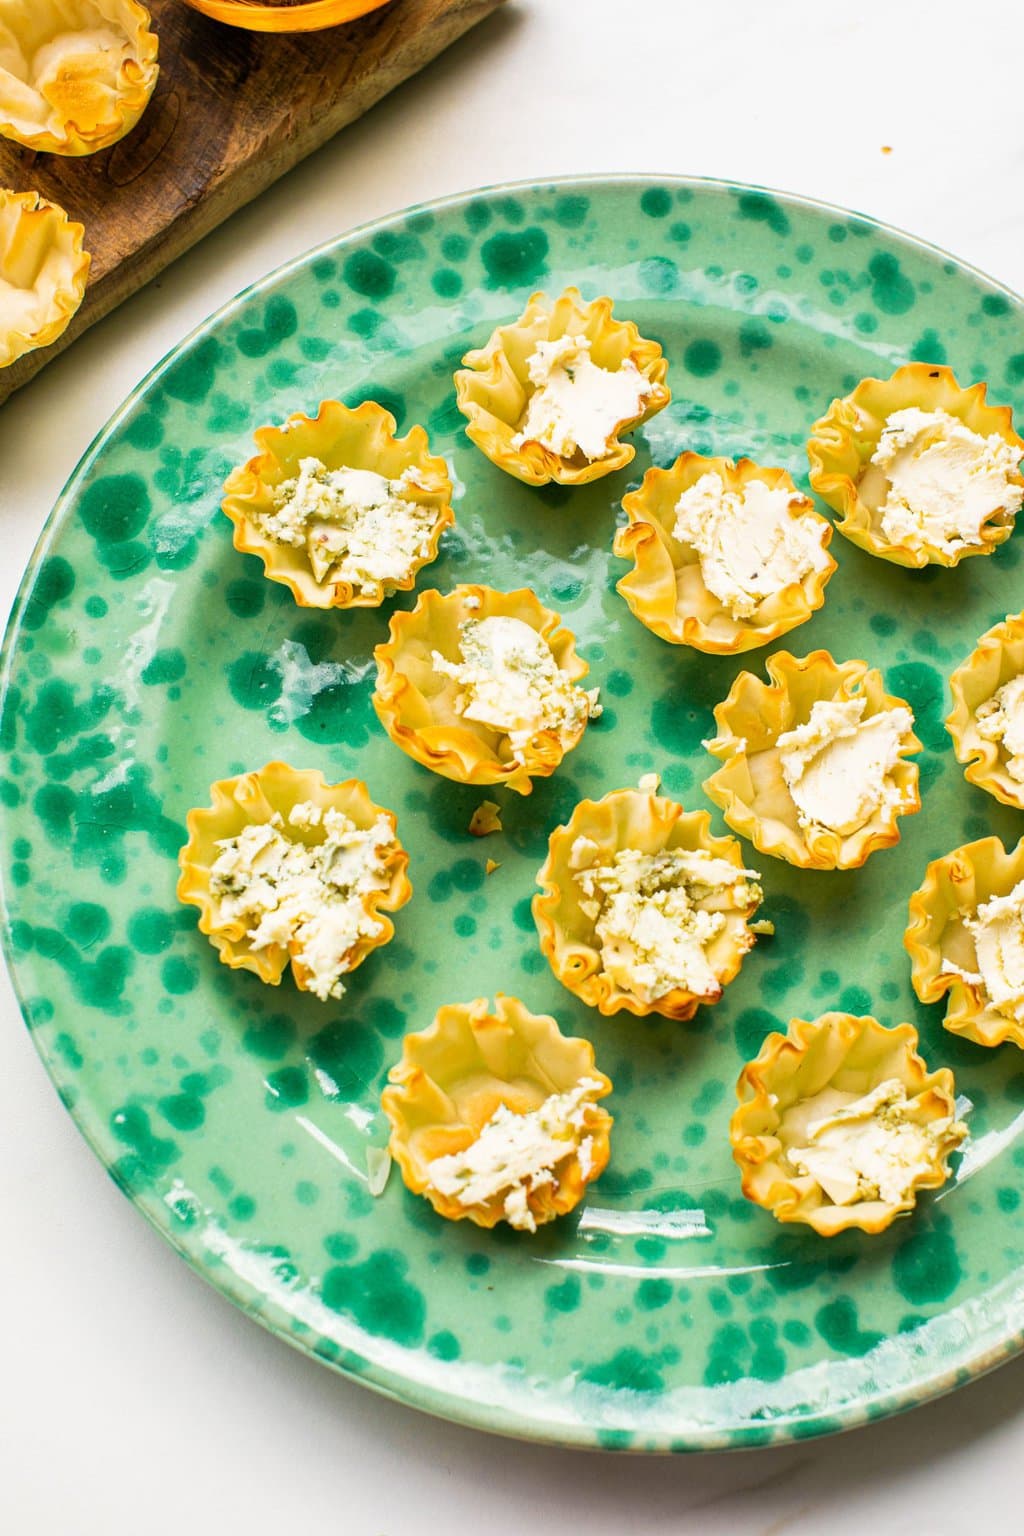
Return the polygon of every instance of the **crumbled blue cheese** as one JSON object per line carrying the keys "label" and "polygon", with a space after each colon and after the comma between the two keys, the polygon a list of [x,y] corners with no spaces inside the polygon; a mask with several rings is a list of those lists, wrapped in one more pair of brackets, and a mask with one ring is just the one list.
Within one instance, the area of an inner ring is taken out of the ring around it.
{"label": "crumbled blue cheese", "polygon": [[521,447],[527,442],[537,442],[565,460],[579,453],[592,462],[603,458],[611,451],[613,438],[619,428],[640,418],[655,387],[628,357],[614,371],[597,366],[590,356],[591,341],[585,335],[565,335],[552,340],[538,342],[527,364],[530,381],[534,386],[520,430],[512,438],[513,447]]}
{"label": "crumbled blue cheese", "polygon": [[786,1157],[797,1172],[812,1177],[835,1206],[847,1206],[867,1200],[900,1205],[912,1194],[916,1182],[938,1167],[945,1167],[945,1150],[952,1132],[966,1135],[966,1128],[947,1117],[929,1120],[914,1118],[915,1105],[898,1079],[887,1079],[862,1096],[829,1088],[801,1107],[812,1116],[806,1123],[806,1145],[787,1148]]}
{"label": "crumbled blue cheese", "polygon": [[440,1194],[457,1199],[464,1207],[487,1205],[495,1196],[504,1195],[503,1208],[505,1218],[513,1227],[534,1232],[537,1225],[527,1197],[545,1186],[557,1185],[557,1167],[575,1152],[585,1182],[593,1169],[593,1138],[585,1133],[587,1105],[602,1088],[599,1078],[585,1077],[569,1092],[550,1095],[536,1110],[517,1114],[501,1103],[473,1141],[461,1151],[431,1160],[426,1169],[427,1180]]}
{"label": "crumbled blue cheese", "polygon": [[560,668],[546,639],[522,620],[512,617],[492,616],[479,620],[467,619],[460,624],[460,661],[452,662],[436,651],[431,654],[435,670],[460,685],[453,704],[457,714],[508,736],[514,760],[520,761],[532,738],[542,731],[553,731],[563,742],[575,736],[587,720],[601,713],[596,691],[579,689]]}
{"label": "crumbled blue cheese", "polygon": [[580,868],[590,839],[577,839],[570,853],[570,866],[577,869],[574,877],[580,889],[579,909],[594,923],[603,971],[617,988],[649,1003],[678,988],[711,1002],[721,995],[722,988],[707,949],[726,927],[727,914],[748,911],[761,901],[760,877],[704,850],[667,849],[650,855],[631,848],[618,851],[609,862],[597,858]]}
{"label": "crumbled blue cheese", "polygon": [[888,491],[880,510],[882,531],[889,541],[913,548],[926,544],[950,555],[966,547],[982,547],[981,529],[986,520],[1000,509],[1015,515],[1024,499],[1024,489],[1012,482],[1022,453],[996,433],[983,437],[944,410],[926,411],[913,407],[894,412],[888,417],[871,461],[885,476]]}
{"label": "crumbled blue cheese", "polygon": [[824,543],[829,528],[824,519],[802,505],[803,497],[783,486],[771,487],[761,480],[751,480],[738,490],[729,490],[721,476],[709,471],[683,492],[677,503],[673,538],[696,551],[705,587],[737,619],[751,618],[764,600],[801,581],[812,571],[825,571],[830,561]]}
{"label": "crumbled blue cheese", "polygon": [[408,498],[409,487],[423,487],[420,472],[411,467],[393,481],[373,471],[344,467],[329,469],[316,457],[301,459],[298,476],[275,487],[272,510],[253,512],[253,521],[262,533],[280,543],[305,550],[317,583],[347,583],[360,593],[393,589],[395,583],[408,578],[417,563],[427,558],[437,515],[435,509]]}
{"label": "crumbled blue cheese", "polygon": [[1020,783],[1024,783],[1024,674],[1018,674],[998,689],[994,695],[979,706],[976,711],[977,730],[980,737],[1001,746],[1005,759],[1006,770],[1010,777]]}
{"label": "crumbled blue cheese", "polygon": [[379,937],[384,925],[366,912],[365,899],[369,893],[386,889],[390,881],[385,862],[396,841],[391,823],[384,814],[364,830],[339,810],[301,801],[290,811],[287,824],[297,832],[322,831],[322,840],[312,844],[288,835],[282,815],[275,813],[269,822],[249,824],[237,836],[218,841],[219,854],[210,870],[210,892],[217,900],[218,926],[241,925],[254,952],[275,944],[288,948],[293,961],[305,969],[309,990],[322,1000],[343,996],[342,975],[351,968],[351,954],[359,939]]}
{"label": "crumbled blue cheese", "polygon": [[1024,1021],[1024,879],[1006,895],[995,897],[979,906],[974,914],[962,918],[974,941],[977,970],[972,972],[944,959],[942,971],[958,975],[970,984],[984,988],[994,1009],[1020,1021]]}
{"label": "crumbled blue cheese", "polygon": [[797,810],[800,826],[820,825],[846,837],[862,827],[879,812],[907,802],[891,774],[899,761],[901,741],[913,730],[913,714],[904,706],[892,707],[864,719],[867,701],[863,695],[844,700],[815,700],[807,722],[779,736],[777,742],[783,776]]}

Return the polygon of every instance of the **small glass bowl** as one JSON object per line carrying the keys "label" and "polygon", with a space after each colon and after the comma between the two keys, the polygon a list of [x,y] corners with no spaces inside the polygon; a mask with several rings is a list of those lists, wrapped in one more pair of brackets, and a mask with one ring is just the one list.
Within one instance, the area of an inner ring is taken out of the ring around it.
{"label": "small glass bowl", "polygon": [[307,0],[303,3],[289,5],[265,3],[260,0],[184,0],[192,9],[215,20],[251,31],[280,33],[316,31],[347,23],[387,4],[390,0]]}

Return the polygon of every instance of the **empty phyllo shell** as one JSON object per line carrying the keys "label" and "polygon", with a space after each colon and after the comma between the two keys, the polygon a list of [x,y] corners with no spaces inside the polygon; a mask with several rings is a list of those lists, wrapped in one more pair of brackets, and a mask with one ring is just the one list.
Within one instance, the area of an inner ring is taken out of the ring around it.
{"label": "empty phyllo shell", "polygon": [[278,985],[290,961],[296,986],[324,1001],[342,997],[343,977],[360,965],[370,952],[393,938],[393,925],[383,912],[400,909],[413,893],[406,874],[408,857],[397,837],[395,815],[372,802],[365,784],[355,779],[329,786],[319,772],[298,770],[274,761],[259,770],[212,784],[210,807],[192,809],[187,816],[188,841],[179,856],[182,873],[176,890],[180,901],[200,907],[199,929],[209,936],[223,964],[252,971],[268,984]]}
{"label": "empty phyllo shell", "polygon": [[503,784],[523,795],[532,792],[532,777],[548,777],[580,739],[589,720],[600,712],[596,690],[586,691],[575,685],[590,669],[576,653],[574,637],[528,588],[505,594],[484,586],[463,584],[446,596],[432,590],[422,594],[413,610],[392,615],[389,641],[375,649],[378,677],[372,703],[389,736],[407,754],[436,773],[465,784]]}
{"label": "empty phyllo shell", "polygon": [[824,587],[836,566],[827,551],[832,527],[797,490],[789,474],[780,468],[764,468],[745,458],[737,462],[684,452],[669,469],[650,468],[640,487],[622,500],[630,522],[615,535],[614,554],[634,561],[634,569],[616,584],[637,619],[663,639],[713,653],[737,653],[763,645],[805,622],[824,601]]}
{"label": "empty phyllo shell", "polygon": [[739,1106],[731,1121],[730,1140],[746,1197],[783,1222],[805,1223],[826,1237],[851,1227],[875,1234],[914,1207],[919,1190],[939,1188],[949,1176],[948,1158],[968,1133],[956,1118],[953,1076],[945,1067],[931,1073],[917,1051],[918,1035],[909,1023],[886,1029],[877,1020],[833,1011],[814,1020],[792,1019],[787,1034],[770,1033],[756,1059],[744,1066],[737,1087]]}
{"label": "empty phyllo shell", "polygon": [[147,9],[135,0],[5,0],[0,9],[0,133],[38,152],[77,156],[93,153],[118,141],[139,121],[156,85],[158,44]]}
{"label": "empty phyllo shell", "polygon": [[806,869],[854,868],[862,864],[873,851],[899,841],[897,817],[920,810],[917,766],[904,758],[922,747],[913,732],[913,714],[904,700],[886,693],[880,672],[859,660],[837,663],[828,651],[820,650],[800,659],[783,650],[767,658],[768,684],[748,672],[739,673],[726,700],[715,707],[716,737],[704,745],[724,763],[704,784],[705,792],[724,812],[727,823],[761,850]]}
{"label": "empty phyllo shell", "polygon": [[687,812],[673,800],[626,788],[577,805],[568,823],[553,831],[532,907],[543,951],[558,979],[582,1000],[608,1016],[623,1010],[639,1015],[654,1013],[680,1020],[691,1019],[699,1005],[717,1002],[755,941],[748,924],[763,897],[756,872],[744,868],[737,840],[711,836],[707,811]]}
{"label": "empty phyllo shell", "polygon": [[544,293],[533,294],[519,319],[496,329],[485,347],[468,352],[455,376],[458,407],[468,419],[467,434],[499,468],[532,485],[555,481],[569,485],[584,484],[623,467],[634,458],[635,448],[619,438],[665,407],[672,396],[664,382],[668,368],[659,343],[643,338],[633,322],[614,320],[612,300],[604,296],[585,303],[571,286],[552,304]]}
{"label": "empty phyllo shell", "polygon": [[611,1091],[611,1081],[595,1067],[591,1042],[562,1035],[553,1017],[531,1014],[519,999],[498,994],[492,1014],[485,999],[441,1007],[427,1030],[405,1036],[401,1060],[392,1069],[381,1102],[391,1126],[390,1149],[410,1190],[427,1198],[439,1215],[489,1228],[501,1220],[528,1232],[572,1210],[607,1164],[612,1116],[596,1102]]}
{"label": "empty phyllo shell", "polygon": [[988,837],[960,847],[928,865],[922,886],[911,896],[904,942],[912,960],[912,982],[919,999],[930,1004],[949,994],[944,1028],[986,1047],[1010,1041],[1024,1049],[1024,839],[1009,854],[997,837]]}
{"label": "empty phyllo shell", "polygon": [[0,368],[8,365],[28,352],[51,344],[63,333],[83,300],[91,258],[83,249],[84,227],[69,220],[64,210],[33,192],[18,193],[0,188]]}
{"label": "empty phyllo shell", "polygon": [[1024,614],[1008,617],[986,632],[968,659],[950,675],[950,688],[955,708],[945,720],[967,780],[989,792],[1003,803],[1024,809]]}
{"label": "empty phyllo shell", "polygon": [[440,535],[452,522],[452,487],[445,461],[430,454],[426,431],[416,424],[403,439],[395,437],[395,419],[382,406],[368,400],[353,410],[335,401],[322,402],[315,419],[296,413],[280,427],[262,427],[254,434],[261,453],[229,475],[222,507],[234,526],[234,547],[261,557],[268,578],[286,585],[300,606],[324,608],[376,607],[395,591],[412,589],[420,568],[437,558]]}
{"label": "empty phyllo shell", "polygon": [[808,445],[811,485],[840,516],[836,526],[843,535],[875,556],[909,567],[955,566],[964,556],[989,553],[1009,536],[1024,495],[1024,480],[1017,469],[1024,451],[1024,441],[1014,433],[1010,408],[985,405],[986,384],[960,388],[950,368],[917,363],[901,367],[888,380],[865,378],[847,398],[835,400],[826,415],[815,424]]}

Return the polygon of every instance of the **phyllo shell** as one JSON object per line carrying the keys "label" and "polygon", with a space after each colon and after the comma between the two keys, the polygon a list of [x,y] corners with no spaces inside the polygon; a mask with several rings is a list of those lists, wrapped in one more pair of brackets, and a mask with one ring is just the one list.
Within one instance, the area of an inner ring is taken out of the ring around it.
{"label": "phyllo shell", "polygon": [[[233,524],[235,548],[260,557],[267,577],[288,587],[299,606],[318,608],[378,607],[392,592],[412,590],[419,570],[437,558],[440,535],[454,520],[451,504],[452,486],[445,460],[431,454],[425,428],[414,424],[404,438],[395,437],[396,420],[385,408],[369,400],[352,409],[334,400],[322,402],[315,417],[296,412],[280,426],[261,426],[254,435],[260,453],[232,471],[224,487],[223,510]],[[320,581],[315,574],[306,549],[281,542],[260,529],[253,515],[273,513],[277,488],[297,478],[304,459],[318,459],[330,471],[344,468],[376,472],[392,482],[411,469],[416,477],[403,485],[402,498],[432,511],[433,520],[426,553],[411,562],[407,576],[388,582],[372,581],[358,587],[347,581]]]}
{"label": "phyllo shell", "polygon": [[[949,1176],[948,1158],[968,1132],[956,1118],[954,1081],[947,1067],[931,1072],[917,1050],[918,1034],[908,1022],[886,1029],[875,1019],[831,1011],[814,1020],[792,1019],[787,1034],[773,1033],[766,1038],[757,1057],[743,1068],[737,1086],[739,1105],[729,1126],[733,1156],[741,1171],[743,1194],[782,1222],[806,1223],[824,1237],[852,1228],[875,1234],[914,1207],[919,1190],[939,1188]],[[811,1173],[799,1171],[786,1157],[789,1150],[806,1144],[808,1126],[815,1121],[814,1106],[807,1103],[830,1089],[859,1098],[889,1080],[901,1084],[912,1106],[907,1119],[919,1125],[934,1125],[934,1159],[927,1172],[915,1174],[905,1198],[893,1200],[877,1198],[836,1205]]]}
{"label": "phyllo shell", "polygon": [[574,637],[528,588],[504,594],[484,585],[465,584],[444,595],[432,589],[421,594],[413,610],[391,615],[388,640],[373,652],[379,670],[372,703],[390,739],[411,757],[434,772],[460,783],[480,785],[502,784],[525,796],[532,792],[532,777],[549,777],[584,734],[586,717],[568,737],[546,728],[536,732],[522,750],[514,756],[508,735],[460,715],[454,707],[459,684],[433,667],[432,654],[435,650],[452,663],[459,660],[460,623],[500,616],[519,619],[540,635],[550,648],[561,673],[576,683],[590,671],[586,662],[576,654]]}
{"label": "phyllo shell", "polygon": [[486,998],[441,1007],[427,1030],[405,1035],[401,1059],[391,1070],[381,1105],[391,1125],[390,1149],[410,1191],[424,1195],[440,1215],[451,1220],[467,1219],[487,1229],[506,1218],[502,1191],[477,1204],[463,1204],[456,1195],[443,1193],[431,1183],[430,1163],[467,1149],[502,1105],[515,1116],[534,1112],[551,1096],[570,1092],[586,1081],[578,1139],[591,1143],[582,1159],[579,1145],[556,1166],[554,1179],[526,1192],[526,1203],[538,1227],[572,1210],[607,1164],[612,1116],[596,1101],[611,1091],[611,1081],[595,1067],[593,1046],[587,1040],[562,1035],[553,1017],[531,1014],[519,999],[498,993],[492,1014]]}
{"label": "phyllo shell", "polygon": [[266,984],[278,985],[290,960],[295,984],[301,990],[310,991],[308,972],[284,944],[273,943],[254,950],[244,923],[223,921],[209,875],[219,855],[218,842],[238,836],[248,825],[268,823],[277,812],[283,820],[282,835],[312,847],[323,835],[316,829],[289,825],[289,814],[295,806],[309,801],[323,812],[331,808],[346,815],[359,829],[370,829],[382,815],[390,824],[395,837],[386,847],[382,868],[388,884],[362,895],[363,911],[379,927],[375,936],[360,936],[346,957],[345,975],[358,967],[372,950],[392,940],[394,927],[384,913],[396,911],[410,899],[413,890],[407,876],[408,855],[398,839],[395,816],[374,803],[364,782],[354,779],[329,785],[318,770],[296,770],[284,762],[272,761],[260,769],[211,784],[211,806],[191,809],[185,819],[189,839],[178,855],[182,872],[177,887],[178,900],[200,908],[199,926],[217,950],[221,963],[253,972]]}
{"label": "phyllo shell", "polygon": [[[634,561],[634,569],[619,580],[616,587],[640,622],[664,640],[716,654],[734,654],[762,646],[805,622],[824,602],[824,587],[837,566],[834,560],[762,600],[751,618],[737,618],[705,585],[700,558],[693,546],[674,537],[679,497],[707,473],[719,476],[727,491],[742,492],[752,480],[799,495],[789,474],[781,468],[763,467],[748,459],[733,460],[684,452],[669,469],[649,468],[640,487],[622,499],[629,521],[615,536],[614,554]],[[823,545],[827,547],[832,529],[807,497],[800,497],[793,504],[796,513],[824,526]]]}
{"label": "phyllo shell", "polygon": [[999,689],[1024,672],[1024,614],[1017,614],[990,628],[981,638],[971,655],[950,675],[950,688],[954,706],[945,723],[953,740],[957,759],[965,765],[964,774],[967,780],[990,793],[1002,803],[1024,809],[1024,783],[1008,772],[1005,752],[999,742],[985,738],[979,730],[978,708],[992,699]]}
{"label": "phyllo shell", "polygon": [[984,985],[966,978],[979,975],[975,940],[964,920],[973,918],[979,906],[1010,893],[1024,877],[1024,838],[1008,853],[999,838],[990,836],[959,847],[928,865],[922,885],[909,898],[909,921],[903,940],[912,962],[912,985],[922,1002],[934,1003],[949,993],[944,1028],[988,1048],[1010,1041],[1024,1049],[1024,1023],[993,1005]]}
{"label": "phyllo shell", "polygon": [[[951,368],[915,362],[897,369],[889,379],[865,378],[848,397],[834,400],[824,417],[815,423],[807,445],[811,486],[840,516],[835,525],[840,533],[873,555],[907,567],[919,568],[931,564],[952,567],[969,555],[990,554],[1012,531],[1015,516],[1004,508],[995,509],[980,528],[981,545],[961,545],[950,551],[918,540],[912,544],[891,542],[882,530],[881,508],[886,499],[888,482],[883,471],[871,462],[888,418],[897,411],[915,407],[927,412],[944,411],[981,436],[996,434],[1024,455],[1024,442],[1013,430],[1011,408],[986,405],[986,383],[960,388]],[[1018,473],[1011,477],[1012,483],[1024,486],[1024,478]]]}
{"label": "phyllo shell", "polygon": [[576,876],[580,867],[573,850],[581,838],[594,845],[587,858],[596,863],[610,863],[617,853],[627,849],[649,854],[675,849],[705,851],[736,866],[738,882],[744,870],[740,847],[735,838],[712,836],[707,811],[688,812],[669,798],[630,789],[611,791],[599,801],[585,800],[576,805],[567,824],[556,828],[550,836],[548,855],[537,877],[540,890],[532,902],[542,950],[558,980],[584,1002],[607,1016],[624,1010],[639,1016],[655,1013],[682,1021],[691,1019],[700,1005],[718,1001],[724,988],[738,975],[744,957],[756,940],[747,923],[759,906],[759,893],[752,888],[749,906],[723,911],[724,925],[705,950],[718,983],[714,992],[698,995],[680,986],[648,1001],[621,987],[604,970],[595,919],[581,905],[582,892]]}
{"label": "phyllo shell", "polygon": [[116,143],[135,126],[144,111],[156,86],[158,41],[150,25],[149,11],[136,0],[5,0],[0,10],[0,133],[36,152],[73,156],[90,154]]}
{"label": "phyllo shell", "polygon": [[32,350],[50,345],[63,333],[83,300],[91,258],[83,249],[84,227],[70,220],[64,210],[33,192],[18,193],[0,188],[0,367],[5,367]]}
{"label": "phyllo shell", "polygon": [[[641,336],[635,322],[614,320],[612,299],[604,296],[585,303],[576,287],[569,287],[552,303],[542,291],[532,295],[522,315],[513,322],[497,327],[484,347],[467,352],[454,376],[458,407],[467,418],[467,436],[500,468],[528,484],[541,485],[553,480],[566,485],[581,485],[620,469],[631,461],[636,453],[631,443],[620,441],[619,433],[631,431],[669,404],[671,394],[664,382],[668,366],[659,343]],[[618,422],[609,439],[609,452],[591,461],[578,451],[568,460],[536,441],[526,441],[520,446],[513,445],[536,387],[530,379],[528,365],[538,343],[555,340],[566,335],[587,337],[591,344],[590,355],[596,366],[614,373],[628,359],[654,387],[639,412]]]}
{"label": "phyllo shell", "polygon": [[783,774],[777,738],[806,722],[816,701],[865,698],[864,721],[889,709],[906,708],[906,701],[886,693],[881,673],[860,659],[837,663],[827,650],[818,650],[800,659],[783,650],[767,658],[768,684],[749,672],[739,673],[727,698],[714,708],[717,736],[704,745],[724,763],[703,784],[704,791],[723,811],[729,826],[752,842],[757,849],[803,868],[826,870],[860,867],[872,852],[899,841],[898,816],[919,811],[918,768],[904,756],[921,750],[921,743],[911,731],[900,737],[898,760],[889,775],[899,795],[895,803],[881,805],[866,823],[846,836],[821,825],[800,826],[796,807]]}

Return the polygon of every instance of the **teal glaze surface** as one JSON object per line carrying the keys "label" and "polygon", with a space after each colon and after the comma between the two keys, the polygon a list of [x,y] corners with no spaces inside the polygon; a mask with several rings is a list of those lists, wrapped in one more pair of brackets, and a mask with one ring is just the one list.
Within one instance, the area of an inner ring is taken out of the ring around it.
{"label": "teal glaze surface", "polygon": [[[7,950],[27,1022],[60,1095],[118,1184],[195,1269],[250,1315],[311,1355],[419,1407],[486,1428],[564,1443],[663,1450],[763,1444],[845,1427],[941,1393],[1019,1348],[1024,1317],[1024,1062],[1012,1045],[991,1053],[944,1034],[941,1009],[916,1004],[901,943],[907,901],[929,859],[991,830],[1013,845],[1024,820],[964,782],[943,727],[949,673],[989,625],[1020,606],[1020,532],[991,556],[915,574],[873,559],[838,537],[825,607],[783,643],[798,654],[817,646],[874,663],[917,713],[924,808],[862,871],[817,876],[753,854],[777,936],[760,942],[721,1004],[690,1023],[598,1017],[557,984],[540,955],[528,907],[549,833],[576,802],[661,770],[665,791],[700,808],[712,705],[767,652],[718,659],[662,644],[632,618],[613,586],[627,567],[610,554],[622,494],[685,448],[785,465],[806,489],[804,442],[814,418],[861,377],[916,359],[952,364],[963,383],[987,377],[993,400],[1024,408],[1021,303],[940,253],[839,210],[716,183],[627,179],[500,189],[425,207],[349,235],[272,276],[217,315],[158,368],[115,418],[68,485],[33,559],[6,642],[0,767]],[[233,546],[218,494],[229,468],[249,456],[253,428],[332,397],[385,403],[402,429],[421,421],[454,470],[456,524],[417,586],[530,584],[574,631],[607,707],[578,748],[527,800],[500,792],[505,832],[477,841],[466,828],[482,793],[430,776],[388,742],[371,711],[372,649],[409,593],[375,611],[305,611]],[[367,1150],[387,1141],[378,1097],[405,1030],[426,1026],[438,1005],[501,989],[590,1038],[614,1085],[612,1163],[577,1214],[531,1237],[443,1222],[394,1175],[380,1199],[367,1192]],[[726,1137],[737,1072],[771,1028],[833,1008],[916,1022],[930,1064],[949,1063],[971,1105],[972,1140],[951,1184],[877,1239],[784,1229],[742,1198]],[[371,955],[333,1005],[226,970],[173,894],[186,812],[219,779],[276,758],[367,781],[373,797],[396,811],[415,890],[390,946]],[[667,351],[673,404],[638,433],[630,468],[579,490],[527,488],[498,471],[464,437],[450,378],[464,351],[518,312],[530,290],[576,283],[588,298],[604,292]]]}

